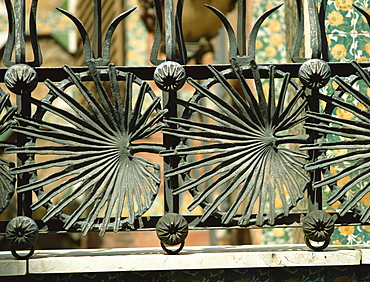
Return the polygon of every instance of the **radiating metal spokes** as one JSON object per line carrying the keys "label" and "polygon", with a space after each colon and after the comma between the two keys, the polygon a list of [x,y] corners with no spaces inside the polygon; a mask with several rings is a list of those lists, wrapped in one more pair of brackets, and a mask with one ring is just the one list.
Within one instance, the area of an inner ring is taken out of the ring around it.
{"label": "radiating metal spokes", "polygon": [[[9,172],[9,168],[15,165],[11,162],[0,157],[0,215],[8,205],[14,193],[14,189],[15,179]],[[9,94],[5,93],[0,87],[0,136],[1,136],[8,131],[11,125],[11,119],[15,112],[17,108],[16,106],[11,106],[9,99]],[[10,146],[2,141],[0,144],[1,148]]]}
{"label": "radiating metal spokes", "polygon": [[[205,210],[200,220],[205,220],[212,215],[219,214],[223,224],[250,225],[274,224],[276,218],[289,212],[303,196],[304,189],[309,180],[303,168],[307,155],[298,152],[297,145],[307,142],[307,136],[299,130],[305,119],[304,113],[308,104],[304,90],[291,80],[289,74],[276,71],[273,66],[265,68],[269,75],[267,92],[263,90],[263,82],[260,78],[260,68],[252,61],[249,66],[235,66],[227,71],[219,72],[213,67],[208,67],[215,77],[201,84],[191,79],[187,80],[196,90],[190,101],[177,100],[177,103],[185,108],[183,117],[166,119],[169,124],[179,124],[179,129],[166,128],[162,132],[181,138],[182,142],[175,150],[167,151],[160,153],[164,156],[178,155],[184,160],[179,166],[165,173],[168,176],[179,174],[185,179],[181,186],[174,190],[175,195],[189,190],[195,198],[188,208],[192,210],[201,205]],[[245,70],[252,71],[254,80],[253,88],[247,82],[242,75]],[[237,83],[233,85],[225,77],[236,76]],[[221,93],[214,93],[213,84],[221,89]],[[277,80],[282,81],[278,88]],[[256,218],[251,216],[257,212]],[[256,93],[252,89],[256,89]]]}
{"label": "radiating metal spokes", "polygon": [[361,92],[355,84],[360,82],[370,88],[370,83],[369,68],[364,69],[358,64],[354,62],[352,64],[356,70],[356,74],[346,79],[335,77],[334,81],[339,85],[332,96],[320,95],[320,99],[326,102],[325,113],[308,112],[307,115],[315,120],[315,123],[308,123],[304,126],[308,129],[314,130],[323,136],[329,138],[323,139],[316,144],[302,146],[301,148],[307,150],[319,150],[327,153],[316,161],[307,165],[305,169],[310,170],[319,169],[323,170],[324,178],[314,183],[314,187],[319,188],[328,185],[332,191],[327,204],[334,204],[337,200],[343,204],[339,215],[343,215],[351,210],[359,213],[361,222],[366,222],[370,217],[370,205],[364,209],[360,209],[359,203],[367,197],[370,190],[370,138],[369,134],[370,126],[370,99],[366,93]]}
{"label": "radiating metal spokes", "polygon": [[[64,227],[68,229],[73,226],[80,228],[84,234],[93,229],[100,230],[102,236],[108,230],[118,231],[122,226],[133,224],[136,218],[144,214],[151,206],[157,194],[160,180],[159,165],[149,161],[138,155],[138,153],[157,153],[164,148],[159,144],[147,144],[142,141],[160,131],[163,125],[161,120],[166,111],[161,109],[160,98],[155,96],[148,84],[135,77],[133,74],[120,72],[112,65],[105,69],[97,69],[94,63],[89,62],[89,72],[82,74],[76,74],[68,67],[63,68],[69,75],[67,82],[55,84],[50,81],[44,82],[50,90],[49,95],[63,102],[65,109],[46,101],[31,100],[39,109],[39,113],[33,118],[15,116],[20,125],[12,127],[14,131],[33,138],[45,140],[52,145],[20,147],[9,150],[10,153],[24,153],[52,156],[48,160],[25,164],[12,170],[12,174],[20,174],[26,171],[45,171],[53,169],[51,173],[44,177],[19,187],[18,193],[34,190],[39,198],[32,206],[33,211],[44,205],[48,210],[42,220],[46,221],[57,215],[64,221]],[[83,200],[78,201],[78,206],[68,215],[59,216],[64,210],[82,196]],[[37,118],[42,111],[59,119],[59,123]],[[77,99],[73,98],[65,89],[72,85],[78,93]],[[101,75],[109,76],[110,86],[107,90],[100,79]],[[87,87],[81,80],[88,77],[93,80],[94,87]],[[99,224],[94,224],[97,217],[104,217]],[[42,189],[48,185],[53,188],[47,190]],[[86,220],[80,220],[81,216],[86,216]],[[117,81],[125,81],[123,85]]]}

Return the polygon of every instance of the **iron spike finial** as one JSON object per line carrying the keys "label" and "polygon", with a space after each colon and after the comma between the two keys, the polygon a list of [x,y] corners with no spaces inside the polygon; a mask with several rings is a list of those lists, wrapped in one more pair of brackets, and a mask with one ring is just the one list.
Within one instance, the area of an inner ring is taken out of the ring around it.
{"label": "iron spike finial", "polygon": [[[31,6],[29,25],[32,48],[34,56],[34,61],[30,62],[26,62],[26,47],[25,43],[26,33],[25,23],[26,21],[25,0],[18,0],[14,1],[14,9],[11,0],[5,0],[8,17],[9,27],[8,38],[5,46],[3,62],[6,67],[10,67],[16,64],[26,64],[32,67],[38,67],[42,65],[42,56],[37,36],[36,23],[36,17],[38,0],[33,0]],[[14,50],[15,52],[15,62],[11,58]]]}
{"label": "iron spike finial", "polygon": [[244,46],[246,42],[241,40],[246,40],[245,37],[240,36],[238,30],[238,35],[236,36],[231,24],[223,13],[217,9],[209,5],[204,5],[208,8],[215,13],[222,22],[227,32],[229,39],[229,58],[232,63],[250,63],[251,61],[255,61],[255,45],[258,31],[261,26],[263,22],[268,16],[281,7],[283,3],[279,5],[270,9],[265,12],[258,18],[251,31],[249,36],[248,47],[248,57],[244,56],[245,52],[241,46]]}
{"label": "iron spike finial", "polygon": [[84,52],[84,62],[87,66],[89,61],[93,61],[96,66],[108,66],[110,62],[110,56],[111,40],[114,32],[119,23],[134,11],[137,8],[135,7],[122,13],[115,18],[110,24],[105,35],[104,39],[102,44],[101,38],[103,38],[102,34],[101,21],[101,0],[93,0],[94,21],[93,40],[92,47],[88,33],[83,23],[74,15],[63,9],[57,8],[58,12],[59,11],[71,19],[76,26],[79,32],[82,39]]}
{"label": "iron spike finial", "polygon": [[314,0],[308,0],[308,14],[310,25],[309,24],[311,43],[310,41],[311,52],[311,56],[308,58],[300,58],[299,53],[304,33],[304,12],[303,7],[302,0],[296,0],[298,12],[298,24],[295,41],[294,42],[292,56],[291,60],[294,62],[302,62],[306,61],[310,59],[322,59],[325,61],[329,61],[329,56],[328,45],[325,32],[325,13],[327,4],[327,0],[323,0],[320,7],[320,11],[318,11],[317,2]]}
{"label": "iron spike finial", "polygon": [[[154,0],[155,7],[156,11],[156,24],[154,37],[154,41],[150,56],[150,60],[152,64],[157,66],[164,62],[165,60],[161,60],[157,58],[159,51],[161,43],[163,31],[163,25],[165,28],[166,60],[168,61],[173,61],[177,62],[181,64],[186,64],[188,60],[186,48],[181,25],[182,19],[182,13],[184,4],[184,0],[178,0],[176,8],[176,14],[173,18],[174,10],[174,4],[173,0],[166,2],[164,8],[164,25],[163,22],[162,8],[161,5],[160,0]],[[176,44],[179,52],[179,58],[176,57]]]}
{"label": "iron spike finial", "polygon": [[370,14],[365,10],[358,6],[354,4],[353,3],[353,7],[359,11],[365,18],[370,28]]}

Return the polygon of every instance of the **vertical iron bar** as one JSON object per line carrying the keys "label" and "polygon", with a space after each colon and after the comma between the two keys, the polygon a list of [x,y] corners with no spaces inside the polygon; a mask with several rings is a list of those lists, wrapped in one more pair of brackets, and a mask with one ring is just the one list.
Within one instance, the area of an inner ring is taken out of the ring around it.
{"label": "vertical iron bar", "polygon": [[[172,192],[179,184],[178,175],[169,177],[165,177],[164,185],[165,197],[165,211],[170,212],[179,213],[179,195],[174,196]],[[177,117],[177,106],[174,102],[174,98],[176,98],[176,92],[167,92],[163,91],[163,98],[164,108],[169,109],[165,117]],[[170,156],[168,157],[164,157],[164,170],[167,171],[177,167],[179,163],[179,156]],[[179,138],[164,134],[163,139],[164,144],[167,150],[169,149],[173,149],[179,144]],[[172,128],[176,128],[176,125],[171,124],[170,127]]]}
{"label": "vertical iron bar", "polygon": [[166,60],[169,61],[174,61],[176,57],[176,40],[175,17],[174,0],[166,0],[168,1],[164,1],[164,5],[165,25],[165,38],[166,56]]}
{"label": "vertical iron bar", "polygon": [[25,54],[25,0],[16,0],[14,4],[14,8],[16,16],[15,23],[15,62],[18,63],[23,63],[26,61]]}
{"label": "vertical iron bar", "polygon": [[[26,52],[25,39],[26,35],[25,24],[26,19],[25,10],[25,0],[17,0],[14,2],[15,18],[15,64],[26,64]],[[20,215],[32,217],[32,212],[30,207],[32,203],[32,192],[31,191],[19,194],[18,193],[17,204],[17,214]],[[17,101],[18,111],[22,116],[29,117],[31,116],[31,107],[29,100],[30,93],[24,91],[21,95],[17,95]],[[29,183],[31,177],[31,173],[22,173],[24,174],[18,175],[17,182],[18,187]],[[17,165],[20,166],[25,164],[29,160],[30,156],[26,154],[17,154]],[[27,142],[27,137],[22,134],[17,134],[17,141],[20,146],[24,146]]]}
{"label": "vertical iron bar", "polygon": [[[308,11],[310,31],[311,49],[311,59],[316,58],[321,58],[322,47],[321,36],[321,32],[320,28],[319,17],[316,0],[308,0]],[[313,189],[312,184],[313,183],[321,180],[321,169],[315,169],[311,174],[311,182],[308,188],[308,207],[309,211],[318,210],[322,210],[322,188]],[[310,91],[309,96],[310,110],[314,112],[319,112],[319,101],[318,96],[319,92],[318,88],[314,88]],[[309,133],[311,137],[310,143],[316,143],[319,136],[317,132],[311,131]],[[319,151],[313,150],[310,154],[310,160],[315,161],[319,155]]]}
{"label": "vertical iron bar", "polygon": [[311,58],[321,58],[322,46],[321,30],[317,5],[317,1],[315,0],[309,0],[308,3],[309,22],[310,30],[311,47],[312,53]]}
{"label": "vertical iron bar", "polygon": [[[312,186],[313,183],[321,180],[321,169],[317,169],[312,171],[310,176],[311,180],[309,184],[307,190],[308,194],[308,211],[321,210],[322,208],[322,189],[318,188],[314,189]],[[312,92],[308,95],[310,111],[317,112],[319,111],[319,101],[318,97],[319,91],[318,89],[314,89],[310,90],[306,90]],[[319,136],[317,132],[310,130],[306,133],[308,133],[310,137],[309,144],[313,144],[316,143]],[[316,160],[319,155],[319,151],[313,150],[309,154],[309,158],[311,162]],[[310,120],[307,122],[316,122],[311,120]]]}
{"label": "vertical iron bar", "polygon": [[[175,19],[174,0],[169,0],[164,2],[165,33],[166,55],[166,61],[174,61],[176,58],[176,38]],[[173,177],[166,178],[164,182],[165,200],[165,211],[177,213],[179,212],[179,196],[174,196],[172,192],[174,188],[178,187],[178,176],[171,176]],[[173,91],[167,92],[163,90],[163,102],[164,108],[169,109],[165,117],[177,117],[177,106],[174,101],[177,97],[177,92]],[[178,156],[164,157],[164,170],[167,171],[178,166],[179,160]],[[163,142],[167,149],[171,149],[175,148],[179,141],[177,137],[170,136],[165,134],[163,137]],[[173,128],[177,128],[174,124],[169,126]]]}
{"label": "vertical iron bar", "polygon": [[327,0],[323,0],[321,3],[319,14],[319,21],[321,37],[321,45],[322,51],[321,49],[322,54],[322,58],[323,60],[328,62],[329,60],[329,51],[328,42],[326,36],[326,28],[325,26],[326,14]]}
{"label": "vertical iron bar", "polygon": [[[32,203],[32,191],[28,191],[23,193],[17,194],[18,206],[18,213],[17,211],[18,216],[25,216],[32,217],[32,212],[30,207]],[[30,93],[24,92],[20,95],[17,95],[17,101],[18,111],[22,116],[27,117],[31,117],[31,106],[29,102]],[[17,186],[19,187],[25,185],[29,183],[32,175],[31,173],[25,173],[17,175]],[[33,159],[33,155],[29,155],[20,153],[21,154],[17,154],[17,166],[21,166],[25,164],[32,159]],[[25,146],[29,141],[27,137],[23,134],[17,133],[17,140],[18,146]]]}
{"label": "vertical iron bar", "polygon": [[238,10],[237,31],[237,42],[238,52],[239,56],[245,56],[246,54],[246,0],[238,0]]}
{"label": "vertical iron bar", "polygon": [[92,56],[94,58],[102,58],[102,17],[101,4],[101,0],[93,0],[93,36],[92,49],[93,53]]}

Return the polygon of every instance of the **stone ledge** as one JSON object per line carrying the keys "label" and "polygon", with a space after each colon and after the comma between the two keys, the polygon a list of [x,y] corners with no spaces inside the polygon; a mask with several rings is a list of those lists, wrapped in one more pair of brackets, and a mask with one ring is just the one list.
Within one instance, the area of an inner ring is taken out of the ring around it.
{"label": "stone ledge", "polygon": [[12,259],[12,255],[6,257],[2,254],[5,252],[0,252],[0,277],[3,276],[22,276],[27,274],[27,262],[24,260],[18,260]]}
{"label": "stone ledge", "polygon": [[207,247],[187,247],[178,255],[167,255],[159,248],[131,249],[127,248],[121,249],[98,249],[50,250],[36,250],[34,256],[27,261],[14,260],[9,252],[0,252],[0,276],[19,276],[29,274],[87,273],[94,272],[148,271],[157,271],[164,270],[169,271],[203,269],[260,268],[301,267],[328,266],[346,266],[366,264],[370,264],[370,247],[364,246],[330,246],[325,251],[319,252],[311,251],[304,245],[257,246],[229,246]]}

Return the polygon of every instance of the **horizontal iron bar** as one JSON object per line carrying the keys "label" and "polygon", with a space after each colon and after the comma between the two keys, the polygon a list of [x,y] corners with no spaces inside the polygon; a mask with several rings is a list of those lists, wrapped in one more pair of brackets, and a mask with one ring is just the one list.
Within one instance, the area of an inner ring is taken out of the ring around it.
{"label": "horizontal iron bar", "polygon": [[[260,228],[254,225],[241,227],[234,225],[223,225],[220,218],[210,217],[204,222],[199,222],[199,216],[184,215],[184,217],[188,222],[190,230],[199,230],[222,229],[256,228]],[[305,213],[292,213],[285,217],[276,219],[274,226],[264,225],[262,228],[285,228],[300,227],[301,226],[300,221],[305,215]],[[143,217],[136,220],[134,227],[123,230],[121,231],[135,231],[154,230],[160,216],[152,216],[150,217]],[[35,220],[40,230],[40,233],[57,233],[66,232],[63,228],[63,223],[58,220],[49,220],[46,224],[39,220]],[[362,225],[357,216],[350,212],[336,220],[336,225]],[[8,221],[0,221],[0,236],[4,236]],[[80,231],[72,227],[68,232],[78,232]],[[331,215],[335,215],[337,213],[330,213]],[[99,222],[103,219],[98,219],[97,222]],[[98,231],[97,229],[92,231]]]}
{"label": "horizontal iron bar", "polygon": [[[56,82],[68,77],[67,73],[60,67],[54,68],[40,67],[42,68],[35,68],[38,74],[39,83],[49,79]],[[154,71],[156,67],[155,66],[135,67],[128,67],[122,66],[115,69],[125,72],[130,72],[134,74],[138,77],[144,80],[152,80]],[[185,68],[187,76],[196,79],[206,79],[214,76],[213,75],[206,65],[186,65]],[[346,77],[357,72],[350,63],[328,63],[331,69],[332,77],[336,75],[342,77]],[[301,65],[297,63],[288,63],[286,64],[274,64],[277,70],[290,73],[292,77],[298,77],[298,71]],[[88,71],[88,67],[72,67],[73,72],[78,73]],[[219,71],[221,71],[230,68],[230,64],[226,64],[222,65],[212,65]],[[4,75],[8,68],[0,68],[0,83],[4,83]],[[261,78],[268,78],[269,76],[267,71],[261,71]],[[246,78],[252,78],[252,73],[246,70],[245,74]],[[370,67],[370,63],[360,63],[362,68]],[[259,66],[268,66],[272,64],[262,64]],[[102,78],[102,80],[108,80],[108,76]]]}

